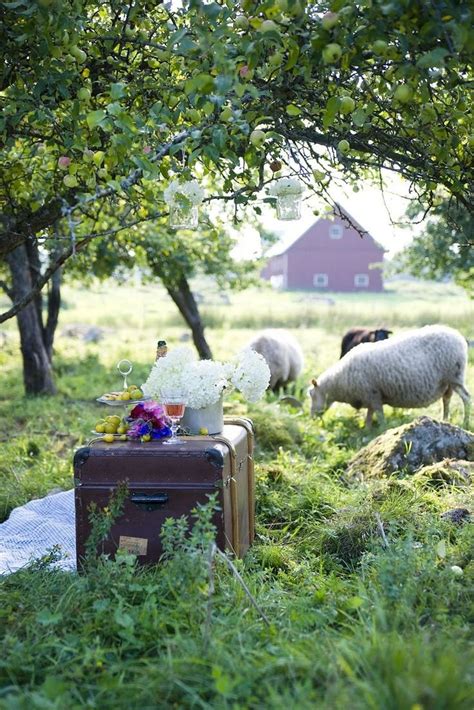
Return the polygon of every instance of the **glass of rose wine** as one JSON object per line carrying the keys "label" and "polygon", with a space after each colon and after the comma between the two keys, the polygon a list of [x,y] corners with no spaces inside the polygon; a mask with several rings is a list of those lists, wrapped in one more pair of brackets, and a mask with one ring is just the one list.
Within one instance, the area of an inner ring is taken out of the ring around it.
{"label": "glass of rose wine", "polygon": [[177,431],[179,423],[185,412],[185,396],[181,393],[161,391],[160,396],[161,403],[167,416],[171,422],[171,438],[163,440],[163,444],[169,445],[172,444],[183,443],[183,439],[177,437]]}

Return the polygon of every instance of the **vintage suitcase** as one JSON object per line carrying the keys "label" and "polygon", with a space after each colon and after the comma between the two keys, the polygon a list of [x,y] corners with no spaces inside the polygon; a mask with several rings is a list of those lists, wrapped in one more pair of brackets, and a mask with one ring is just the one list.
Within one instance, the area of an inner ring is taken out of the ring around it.
{"label": "vintage suitcase", "polygon": [[186,437],[185,442],[174,446],[164,446],[162,441],[138,442],[115,442],[110,446],[99,440],[77,450],[74,459],[77,561],[80,568],[85,554],[85,544],[91,531],[90,506],[93,501],[99,509],[106,507],[119,482],[127,482],[127,494],[122,515],[115,521],[102,549],[107,554],[113,555],[119,547],[137,554],[139,562],[153,563],[158,561],[162,552],[160,530],[165,519],[189,514],[196,504],[208,502],[208,495],[217,491],[220,510],[214,516],[218,547],[232,551],[237,557],[243,557],[254,538],[254,517],[253,428],[249,419],[227,420],[222,434],[210,437]]}

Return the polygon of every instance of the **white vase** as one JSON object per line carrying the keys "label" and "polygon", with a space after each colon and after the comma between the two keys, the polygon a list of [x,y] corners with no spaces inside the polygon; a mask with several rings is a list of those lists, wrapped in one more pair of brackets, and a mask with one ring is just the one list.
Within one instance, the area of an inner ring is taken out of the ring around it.
{"label": "white vase", "polygon": [[197,227],[199,222],[198,207],[194,205],[171,205],[169,209],[169,225],[173,228],[185,228],[192,229]]}
{"label": "white vase", "polygon": [[276,204],[277,216],[278,220],[298,220],[301,216],[301,193],[289,193],[291,194],[278,195]]}
{"label": "white vase", "polygon": [[196,409],[186,407],[184,415],[180,423],[180,427],[184,432],[192,435],[206,433],[210,435],[222,433],[224,427],[223,412],[223,398],[221,397],[217,402],[204,408]]}

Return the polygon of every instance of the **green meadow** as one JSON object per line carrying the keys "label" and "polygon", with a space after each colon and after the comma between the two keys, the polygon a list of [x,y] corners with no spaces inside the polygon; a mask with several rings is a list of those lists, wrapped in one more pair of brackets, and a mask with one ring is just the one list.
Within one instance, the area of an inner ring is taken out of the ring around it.
{"label": "green meadow", "polygon": [[[474,304],[454,285],[394,280],[383,294],[278,293],[264,287],[221,297],[209,281],[196,283],[209,342],[216,358],[232,357],[261,327],[287,327],[301,343],[306,358],[305,370],[293,392],[304,401],[304,410],[288,409],[273,396],[251,407],[233,394],[226,402],[226,412],[251,416],[256,426],[257,540],[245,558],[235,564],[269,622],[267,626],[227,567],[216,562],[215,589],[210,595],[205,510],[192,538],[185,544],[171,527],[167,532],[169,555],[163,564],[148,570],[138,569],[132,556],[100,561],[84,576],[58,572],[47,558],[0,581],[0,709],[120,708],[309,708],[396,710],[445,710],[474,707],[473,598],[473,524],[455,525],[440,517],[447,509],[474,506],[470,487],[417,479],[402,473],[389,479],[353,484],[344,476],[350,458],[372,438],[423,413],[441,418],[441,402],[423,410],[386,410],[386,423],[370,432],[363,429],[363,415],[342,404],[333,406],[321,420],[311,420],[305,391],[309,380],[338,359],[341,336],[352,325],[386,326],[396,332],[430,323],[443,323],[459,329],[468,340],[474,340]],[[162,287],[109,283],[87,287],[66,286],[55,346],[54,369],[58,392],[55,397],[26,398],[23,393],[18,337],[13,320],[0,328],[0,520],[5,520],[14,507],[58,489],[71,489],[73,450],[87,442],[95,422],[105,411],[94,398],[122,383],[114,365],[125,356],[135,364],[131,382],[141,384],[152,366],[157,338],[168,340],[170,348],[189,342],[189,332]],[[461,400],[453,396],[451,420],[462,424]],[[99,342],[86,342],[82,335],[90,326],[101,328]],[[474,394],[474,350],[471,346],[467,385]],[[382,520],[385,541],[376,520]]]}

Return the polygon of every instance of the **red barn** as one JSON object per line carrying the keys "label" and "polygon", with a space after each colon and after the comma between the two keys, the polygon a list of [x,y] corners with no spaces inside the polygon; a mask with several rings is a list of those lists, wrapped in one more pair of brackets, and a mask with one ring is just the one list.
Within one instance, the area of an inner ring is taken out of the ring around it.
{"label": "red barn", "polygon": [[[330,219],[322,218],[317,221],[285,249],[271,256],[261,275],[277,287],[285,289],[312,289],[342,292],[364,291],[375,292],[383,291],[382,268],[384,248],[350,216],[342,207],[337,205],[342,217],[336,215]],[[359,232],[352,224],[357,226],[363,236]]]}

